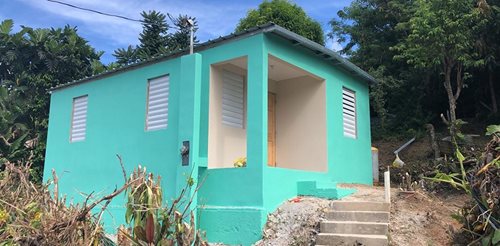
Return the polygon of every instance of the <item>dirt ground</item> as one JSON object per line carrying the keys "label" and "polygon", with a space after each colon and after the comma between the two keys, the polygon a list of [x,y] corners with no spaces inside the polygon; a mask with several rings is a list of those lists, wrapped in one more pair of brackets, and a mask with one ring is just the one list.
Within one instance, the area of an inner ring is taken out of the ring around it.
{"label": "dirt ground", "polygon": [[[394,187],[391,191],[391,207],[390,224],[389,228],[390,232],[390,245],[398,246],[451,245],[453,242],[453,236],[454,232],[460,230],[461,224],[452,217],[463,205],[468,199],[467,195],[453,191],[449,193],[432,194],[422,191],[417,191],[413,193],[403,192]],[[344,198],[341,200],[354,201],[384,201],[383,187],[379,186],[372,187],[360,185],[340,185],[341,187],[354,188],[358,190],[355,194]]]}
{"label": "dirt ground", "polygon": [[[469,200],[467,195],[454,190],[442,190],[438,193],[432,193],[421,189],[412,193],[402,191],[398,185],[393,184],[391,191],[391,212],[389,229],[390,233],[390,245],[403,246],[452,245],[466,245],[467,242],[453,242],[453,235],[461,229],[461,224],[451,217]],[[325,214],[331,206],[331,200],[308,197],[290,200],[281,205],[279,209],[269,216],[269,220],[265,227],[263,239],[254,244],[259,246],[278,245],[314,245],[316,235],[319,231],[319,222],[325,218]],[[415,141],[398,155],[405,163],[406,170],[419,170],[424,171],[434,170],[433,155],[428,137],[422,137]],[[395,156],[393,152],[410,139],[396,140],[374,141],[372,145],[379,149],[379,159],[380,181],[383,181],[383,172],[393,163]],[[383,187],[377,186],[373,187],[360,185],[345,185],[339,186],[358,189],[356,193],[343,199],[351,201],[384,201],[384,194]],[[469,134],[476,134],[480,136],[474,138],[474,148],[483,148],[488,139],[484,137],[484,126],[470,126],[463,132]],[[393,182],[400,183],[401,174],[408,171],[391,169],[391,178]],[[444,137],[443,133],[437,133],[438,139]],[[420,178],[412,177],[412,181]]]}
{"label": "dirt ground", "polygon": [[390,228],[390,237],[391,245],[399,245],[403,246],[410,245],[414,246],[435,245],[453,245],[453,234],[461,229],[461,224],[456,220],[452,218],[452,215],[457,213],[460,208],[461,208],[468,198],[465,194],[445,194],[433,195],[425,192],[419,191],[412,194],[393,192],[391,207]]}
{"label": "dirt ground", "polygon": [[[428,141],[428,139],[422,138],[416,140],[399,154],[400,159],[405,162],[427,162],[432,155],[432,150]],[[380,174],[382,175],[385,170],[392,164],[395,158],[395,154],[393,152],[405,143],[411,139],[403,139],[405,140],[383,141],[374,141],[372,145],[379,149],[379,158]],[[383,176],[379,178],[382,180]]]}
{"label": "dirt ground", "polygon": [[[391,194],[390,241],[390,245],[403,246],[452,245],[452,236],[454,232],[460,229],[461,225],[452,217],[467,199],[466,195],[460,194],[442,194],[434,195],[421,191],[413,193],[401,193],[399,189],[393,187]],[[332,200],[307,197],[287,201],[275,212],[271,214],[264,230],[264,238],[255,244],[259,246],[282,245],[314,245],[316,235],[319,231],[319,222],[325,218],[325,213],[330,208]],[[383,187],[373,187],[361,185],[350,185],[344,184],[339,187],[358,189],[356,193],[341,200],[349,201],[384,201]]]}
{"label": "dirt ground", "polygon": [[[430,161],[433,159],[433,150],[432,152],[430,141],[428,136],[424,136],[418,138],[406,148],[402,150],[399,154],[400,159],[408,165],[417,168],[421,166],[431,165]],[[379,152],[379,173],[380,175],[379,180],[383,180],[383,172],[386,171],[388,166],[391,166],[395,159],[394,151],[411,139],[410,137],[405,139],[381,140],[373,141],[372,146],[378,148]],[[485,127],[487,126],[470,124],[471,125],[465,125],[463,129],[463,133],[473,135],[472,142],[469,147],[478,150],[483,149],[486,144],[490,139],[490,137],[485,136]],[[440,139],[448,135],[442,130],[436,133],[436,138]],[[423,167],[423,169],[430,168],[432,169],[432,165],[431,166]],[[441,142],[437,143],[441,145]]]}

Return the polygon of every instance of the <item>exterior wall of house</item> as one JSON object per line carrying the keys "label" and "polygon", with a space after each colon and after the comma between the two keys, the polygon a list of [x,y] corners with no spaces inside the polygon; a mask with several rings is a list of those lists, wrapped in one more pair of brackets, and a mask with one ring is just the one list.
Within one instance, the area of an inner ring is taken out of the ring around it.
{"label": "exterior wall of house", "polygon": [[324,81],[317,80],[309,76],[279,81],[277,84],[276,95],[276,116],[277,158],[276,167],[285,168],[323,172],[327,172],[327,151],[326,144],[327,140],[326,127],[326,100],[325,85]]}
{"label": "exterior wall of house", "polygon": [[[179,107],[181,84],[181,59],[175,59],[127,71],[93,81],[55,91],[51,94],[51,101],[44,178],[46,180],[51,178],[51,170],[55,169],[59,177],[59,184],[60,194],[68,194],[68,200],[79,202],[86,200],[85,194],[108,194],[124,183],[122,172],[116,154],[120,155],[123,159],[125,168],[128,174],[138,165],[146,166],[148,171],[162,176],[162,183],[166,197],[173,197],[176,191],[167,187],[176,187],[177,170],[180,165],[178,138],[180,128],[178,120],[180,116]],[[170,76],[169,114],[167,128],[154,131],[145,131],[145,122],[148,79],[167,74]],[[73,98],[88,94],[87,122],[86,137],[84,141],[70,143],[69,135],[71,124],[72,103]],[[119,224],[124,222],[124,196],[119,196],[113,200],[109,207],[113,218],[108,217],[105,221],[108,229],[118,228]]]}
{"label": "exterior wall of house", "polygon": [[[210,65],[242,56],[248,56],[248,63],[247,144],[248,167],[244,168],[200,169],[200,175],[208,177],[199,193],[199,215],[201,228],[207,229],[208,238],[211,242],[222,241],[229,244],[249,245],[259,239],[267,214],[274,211],[283,201],[297,195],[298,182],[304,181],[362,183],[371,184],[371,164],[368,89],[366,82],[356,79],[329,63],[305,50],[301,50],[285,41],[273,35],[261,35],[236,43],[229,43],[234,49],[227,50],[223,46],[208,50],[218,54],[213,56],[204,55],[202,88],[209,87]],[[325,111],[327,129],[326,133],[327,167],[328,172],[308,171],[285,168],[267,166],[267,91],[279,91],[279,82],[267,80],[267,59],[268,53],[322,78],[326,94],[326,107],[322,107]],[[358,139],[344,138],[342,125],[342,85],[357,92]],[[208,89],[202,89],[202,121],[209,118],[209,110],[205,110],[209,101]],[[206,158],[208,146],[203,147],[208,141],[201,140],[200,145],[200,159]],[[200,139],[208,137],[208,126],[201,123]],[[263,43],[253,43],[262,38]]]}
{"label": "exterior wall of house", "polygon": [[200,138],[200,158],[206,160],[208,156],[209,112],[210,71],[213,65],[237,58],[246,57],[247,61],[247,118],[246,127],[247,137],[246,141],[247,149],[247,168],[218,168],[212,169],[200,168],[200,180],[206,179],[198,194],[199,216],[200,227],[207,230],[208,241],[214,242],[223,241],[228,244],[239,244],[248,245],[258,240],[261,236],[262,227],[266,219],[266,214],[263,208],[263,165],[267,160],[267,136],[264,132],[267,125],[267,57],[263,33],[233,42],[206,50],[201,53],[203,57],[202,76],[201,113]]}
{"label": "exterior wall of house", "polygon": [[247,156],[247,144],[246,121],[245,116],[243,122],[243,128],[231,127],[222,123],[222,108],[223,86],[222,76],[225,71],[240,75],[244,78],[244,85],[246,82],[247,74],[245,70],[230,64],[223,64],[221,65],[212,65],[210,73],[209,112],[209,121],[208,154],[208,168],[234,168],[234,161],[238,158]]}
{"label": "exterior wall of house", "polygon": [[[328,168],[328,172],[320,172],[296,170],[264,166],[264,207],[267,212],[272,212],[285,200],[297,195],[297,182],[312,180],[320,182],[357,183],[372,184],[371,161],[371,146],[369,108],[369,88],[367,83],[342,70],[307,50],[298,48],[287,41],[274,35],[266,35],[265,39],[267,50],[269,54],[309,72],[325,80],[326,86],[326,111]],[[356,139],[348,138],[343,135],[342,106],[342,90],[343,86],[355,91],[357,96],[356,105],[358,118],[357,123],[358,135]]]}
{"label": "exterior wall of house", "polygon": [[[108,194],[124,182],[116,154],[121,155],[128,174],[139,164],[146,166],[147,170],[162,176],[163,195],[167,201],[176,196],[185,183],[186,177],[190,172],[203,183],[194,201],[193,208],[197,206],[199,227],[207,231],[208,241],[247,245],[259,240],[268,213],[273,211],[284,200],[297,195],[297,181],[333,181],[355,183],[371,183],[371,168],[368,88],[366,84],[335,68],[329,63],[271,34],[258,34],[210,48],[195,54],[134,68],[77,85],[54,91],[51,97],[51,102],[44,179],[49,179],[51,170],[55,169],[60,179],[60,192],[76,202],[86,200],[80,193]],[[326,92],[327,156],[328,172],[319,172],[267,167],[268,53],[323,78]],[[224,168],[208,169],[210,92],[210,82],[211,70],[217,63],[245,56],[247,60],[247,101],[246,144],[247,168]],[[170,90],[167,128],[154,131],[145,131],[147,84],[148,79],[166,74],[170,75]],[[358,139],[349,139],[342,135],[342,85],[356,91],[358,115]],[[70,143],[69,138],[73,97],[88,95],[87,131],[85,141]],[[104,218],[105,227],[110,233],[124,221],[124,197],[120,196],[113,200],[109,209],[112,215]],[[179,151],[183,141],[191,141],[189,166],[182,166]]]}

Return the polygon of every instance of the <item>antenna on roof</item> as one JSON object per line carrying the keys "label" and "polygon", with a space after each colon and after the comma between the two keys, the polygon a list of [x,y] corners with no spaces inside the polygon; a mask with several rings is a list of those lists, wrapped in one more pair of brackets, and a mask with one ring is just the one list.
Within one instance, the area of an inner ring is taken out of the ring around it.
{"label": "antenna on roof", "polygon": [[194,38],[194,20],[190,18],[186,20],[186,24],[189,26],[190,30],[190,54],[193,54]]}

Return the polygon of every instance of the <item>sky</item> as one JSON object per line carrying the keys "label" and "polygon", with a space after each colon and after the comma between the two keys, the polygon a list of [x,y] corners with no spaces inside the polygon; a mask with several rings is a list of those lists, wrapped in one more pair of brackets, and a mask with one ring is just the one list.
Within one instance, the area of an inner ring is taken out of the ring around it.
{"label": "sky", "polygon": [[[113,52],[116,49],[138,44],[138,37],[142,29],[140,23],[101,15],[72,8],[44,0],[0,0],[0,20],[12,18],[17,29],[22,25],[38,28],[61,27],[68,24],[77,27],[79,35],[85,38],[96,50],[105,52],[101,59],[105,64],[114,61]],[[239,20],[244,17],[249,10],[257,8],[261,0],[215,0],[209,1],[191,0],[77,0],[59,0],[64,2],[82,7],[141,20],[140,12],[144,11],[155,10],[175,16],[181,14],[196,17],[199,27],[196,36],[202,42],[232,33]],[[325,31],[329,30],[328,23],[337,13],[341,9],[349,5],[352,0],[295,0],[294,2],[303,8],[307,14],[320,23]],[[331,49],[340,50],[340,45],[332,40],[328,40],[326,46]]]}

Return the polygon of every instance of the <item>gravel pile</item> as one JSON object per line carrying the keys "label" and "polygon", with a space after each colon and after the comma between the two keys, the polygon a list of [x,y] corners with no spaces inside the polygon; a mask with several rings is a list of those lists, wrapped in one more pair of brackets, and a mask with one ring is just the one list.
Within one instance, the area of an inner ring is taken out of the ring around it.
{"label": "gravel pile", "polygon": [[290,200],[281,205],[276,211],[268,216],[268,220],[263,231],[263,239],[259,241],[254,245],[259,246],[263,246],[296,245],[314,245],[315,243],[316,234],[319,233],[319,222],[323,220],[326,212],[331,205],[331,201],[325,199],[310,197],[299,197]]}

